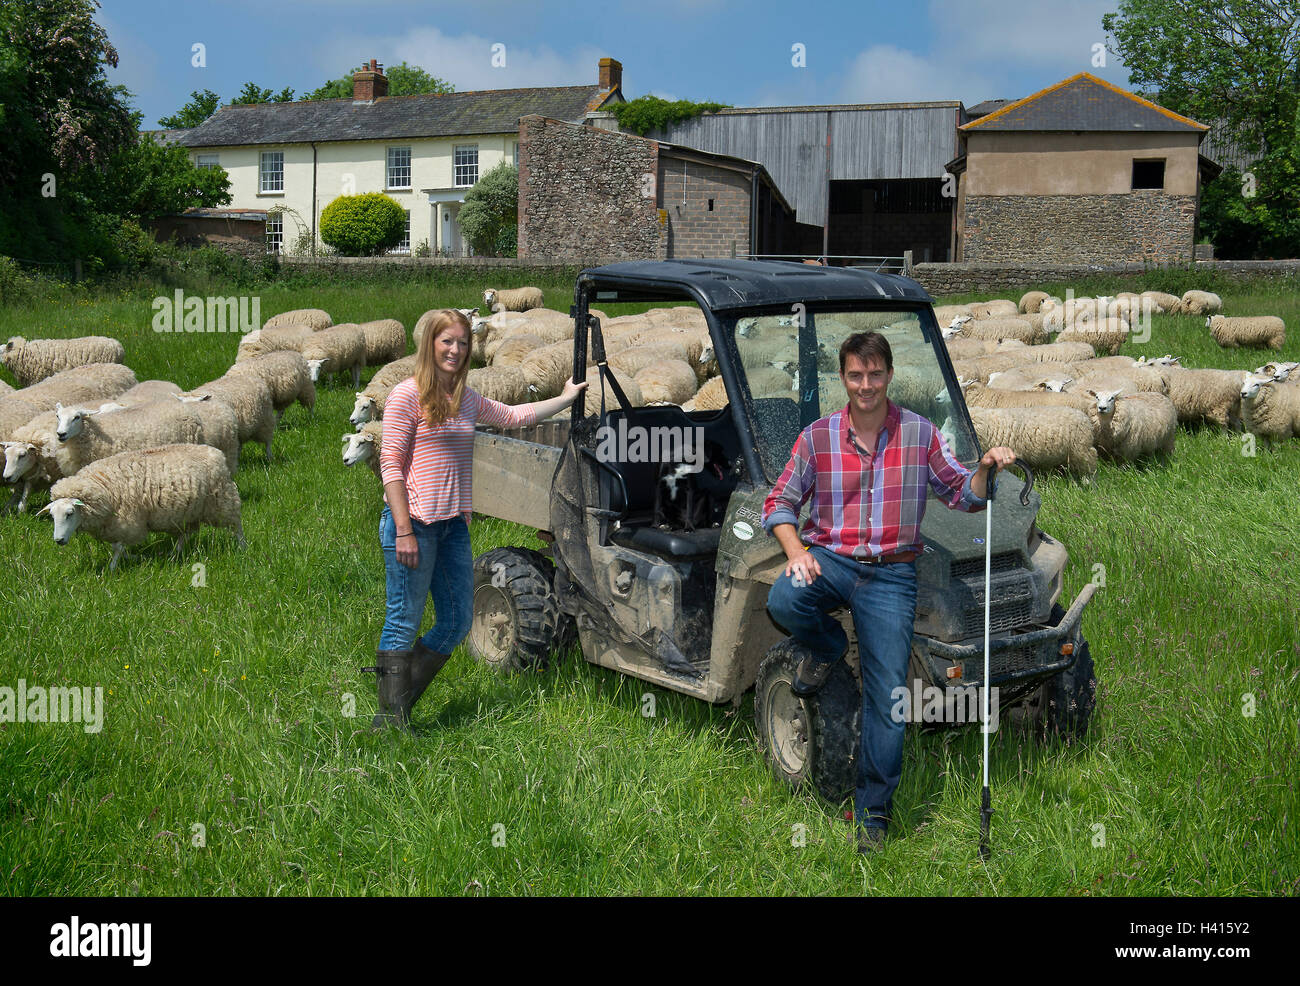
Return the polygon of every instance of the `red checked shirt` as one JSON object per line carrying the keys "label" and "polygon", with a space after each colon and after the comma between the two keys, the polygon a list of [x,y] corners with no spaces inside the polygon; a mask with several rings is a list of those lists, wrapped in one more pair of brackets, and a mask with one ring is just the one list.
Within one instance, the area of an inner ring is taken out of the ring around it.
{"label": "red checked shirt", "polygon": [[919,531],[926,505],[927,485],[948,507],[968,511],[981,510],[988,501],[974,494],[969,483],[973,473],[956,460],[941,433],[928,419],[890,401],[874,454],[861,450],[852,428],[848,405],[806,427],[796,440],[790,460],[764,503],[762,527],[770,534],[778,523],[797,524],[800,507],[811,497],[813,506],[799,536],[806,544],[823,546],[846,556],[861,558],[922,549]]}

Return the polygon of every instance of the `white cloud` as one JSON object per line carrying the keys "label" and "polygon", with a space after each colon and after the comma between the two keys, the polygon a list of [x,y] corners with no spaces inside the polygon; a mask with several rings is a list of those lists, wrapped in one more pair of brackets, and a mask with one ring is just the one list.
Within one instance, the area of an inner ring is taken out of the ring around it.
{"label": "white cloud", "polygon": [[845,76],[839,94],[839,101],[859,103],[905,102],[959,99],[971,104],[992,95],[975,95],[986,92],[990,84],[987,78],[961,61],[944,63],[931,56],[924,56],[889,45],[876,45],[857,55]]}

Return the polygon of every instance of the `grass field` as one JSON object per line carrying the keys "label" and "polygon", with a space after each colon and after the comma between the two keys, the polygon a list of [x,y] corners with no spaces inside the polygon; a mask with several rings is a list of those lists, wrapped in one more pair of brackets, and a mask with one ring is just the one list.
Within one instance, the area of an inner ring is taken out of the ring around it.
{"label": "grass field", "polygon": [[[47,518],[0,519],[0,600],[8,628],[0,655],[0,684],[103,686],[104,729],[91,735],[75,724],[0,724],[0,895],[381,894],[756,894],[1119,895],[1296,894],[1300,889],[1300,722],[1299,440],[1244,456],[1241,436],[1209,430],[1180,434],[1172,461],[1137,469],[1104,465],[1092,486],[1041,476],[1041,527],[1068,545],[1067,599],[1104,568],[1104,581],[1084,619],[1100,684],[1094,723],[1084,743],[1040,745],[1006,728],[992,738],[993,856],[985,865],[978,858],[979,731],[909,732],[891,839],[878,857],[858,857],[840,812],[773,781],[756,747],[750,696],[738,708],[712,707],[584,663],[575,649],[543,675],[496,678],[459,649],[416,709],[414,735],[370,735],[374,680],[357,669],[371,661],[383,619],[383,563],[376,536],[381,494],[373,475],[339,460],[353,390],[343,385],[322,388],[313,420],[296,406],[285,413],[270,462],[250,443],[238,476],[249,548],[241,553],[228,532],[204,530],[175,562],[170,539],[156,538],[110,576],[107,546],[83,536],[58,549]],[[194,386],[221,373],[234,360],[235,336],[154,334],[145,294],[0,311],[0,337],[105,334],[121,338],[136,375]],[[338,322],[395,316],[409,327],[427,307],[475,305],[474,290],[340,286],[261,292],[262,317],[293,307],[325,307]],[[1157,318],[1152,343],[1126,352],[1181,353],[1190,366],[1255,367],[1269,356],[1217,349],[1198,319]],[[1229,313],[1279,313],[1300,333],[1300,299],[1279,289],[1244,287],[1224,296]],[[471,528],[476,555],[502,544],[539,545],[529,530],[479,517]],[[567,308],[571,285],[547,285],[548,305]],[[641,716],[646,692],[655,694],[656,716]]]}

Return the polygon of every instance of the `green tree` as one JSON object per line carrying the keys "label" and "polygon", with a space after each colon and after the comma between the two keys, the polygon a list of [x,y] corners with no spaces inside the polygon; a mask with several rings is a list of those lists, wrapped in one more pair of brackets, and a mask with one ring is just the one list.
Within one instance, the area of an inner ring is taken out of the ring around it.
{"label": "green tree", "polygon": [[1300,45],[1300,0],[1120,0],[1119,11],[1103,16],[1103,28],[1113,36],[1111,50],[1125,62],[1133,85],[1155,92],[1160,104],[1206,124],[1220,124],[1230,139],[1253,159],[1248,178],[1230,171],[1206,186],[1202,211],[1202,230],[1214,239],[1225,238],[1223,256],[1300,255]]}
{"label": "green tree", "polygon": [[378,192],[348,196],[340,196],[329,203],[321,213],[320,234],[322,241],[347,256],[370,256],[396,246],[402,239],[405,228],[405,213],[400,204],[390,197]]}
{"label": "green tree", "polygon": [[174,114],[158,119],[159,126],[170,129],[192,128],[198,126],[208,119],[221,106],[219,94],[205,88],[202,92],[197,91],[191,92],[191,100]]}
{"label": "green tree", "polygon": [[[417,66],[411,66],[404,61],[397,65],[387,67],[385,74],[389,80],[389,96],[400,96],[453,93],[455,89],[452,84],[432,76]],[[353,94],[353,75],[363,69],[355,68],[346,76],[328,81],[320,87],[306,94],[305,99],[312,100],[351,98]]]}
{"label": "green tree", "polygon": [[466,194],[465,202],[459,211],[458,220],[462,233],[478,254],[492,256],[513,255],[517,227],[518,169],[510,163],[503,161],[483,175]]}
{"label": "green tree", "polygon": [[262,89],[251,81],[246,83],[237,96],[231,101],[230,105],[245,105],[275,102],[289,102],[294,100],[294,90],[286,86],[278,94],[269,89]]}
{"label": "green tree", "polygon": [[651,95],[647,95],[622,103],[611,104],[606,108],[614,113],[621,129],[627,132],[643,135],[653,130],[660,130],[672,123],[681,122],[707,112],[715,112],[729,107],[729,104],[713,102],[695,102],[684,100],[670,101]]}

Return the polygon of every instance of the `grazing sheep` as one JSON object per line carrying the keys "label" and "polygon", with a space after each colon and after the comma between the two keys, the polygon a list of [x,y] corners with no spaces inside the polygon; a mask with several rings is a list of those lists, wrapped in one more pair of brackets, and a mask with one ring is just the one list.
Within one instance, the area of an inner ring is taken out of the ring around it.
{"label": "grazing sheep", "polygon": [[274,315],[263,323],[262,329],[271,329],[295,325],[309,326],[312,330],[320,330],[334,325],[332,319],[328,313],[319,309],[298,309]]}
{"label": "grazing sheep", "polygon": [[1076,476],[1087,477],[1094,475],[1097,468],[1097,452],[1093,442],[1094,427],[1085,413],[1073,407],[991,408],[974,406],[969,408],[971,420],[982,448],[1005,446],[1013,449],[1018,459],[1027,462],[1037,470],[1063,466]]}
{"label": "grazing sheep", "polygon": [[1222,311],[1223,304],[1221,298],[1215,293],[1196,290],[1189,290],[1183,295],[1178,307],[1177,314],[1198,316],[1214,314]]}
{"label": "grazing sheep", "polygon": [[240,445],[237,414],[226,402],[208,397],[194,397],[176,393],[172,398],[181,402],[198,416],[202,424],[202,443],[223,451],[231,477],[235,475],[239,466]]}
{"label": "grazing sheep", "polygon": [[544,307],[544,297],[541,289],[534,287],[522,287],[513,289],[486,289],[483,294],[483,302],[491,312],[513,311],[522,312]]}
{"label": "grazing sheep", "polygon": [[76,475],[59,480],[51,490],[51,501],[41,512],[49,512],[54,520],[54,542],[64,546],[79,529],[114,546],[109,571],[113,571],[128,547],[141,543],[152,530],[180,534],[174,556],[178,558],[189,535],[202,524],[232,528],[241,548],[246,544],[242,530],[240,497],[219,450],[204,445],[176,444],[124,452],[92,463]]}
{"label": "grazing sheep", "polygon": [[1085,388],[1091,386],[1122,386],[1125,392],[1152,392],[1168,395],[1170,387],[1169,379],[1172,372],[1169,368],[1148,363],[1127,365],[1104,365],[1101,359],[1072,364],[1073,383],[1069,389]]}
{"label": "grazing sheep", "polygon": [[[951,359],[972,359],[998,351],[1001,342],[995,339],[965,338],[954,332],[950,336],[945,329],[943,340]],[[1018,340],[1011,340],[1019,345],[1025,345]]]}
{"label": "grazing sheep", "polygon": [[17,401],[37,407],[38,411],[52,410],[56,403],[83,404],[98,404],[113,398],[136,385],[137,381],[134,373],[127,367],[114,363],[95,363],[64,370],[37,383],[0,398],[0,402]]}
{"label": "grazing sheep", "polygon": [[1281,349],[1285,340],[1285,326],[1283,320],[1276,316],[1242,316],[1232,317],[1215,314],[1207,317],[1206,324],[1213,338],[1221,347],[1230,348],[1240,347]]}
{"label": "grazing sheep", "polygon": [[[1040,389],[1025,391],[992,388],[962,377],[959,381],[968,408],[1027,408],[1070,407],[1087,415],[1095,430],[1098,424],[1098,416],[1109,408],[1109,402],[1096,394],[1056,392]],[[947,391],[945,387],[936,394],[937,417],[943,415],[943,405],[948,403]]]}
{"label": "grazing sheep", "polygon": [[381,365],[402,357],[406,352],[406,337],[405,328],[399,320],[389,318],[361,323],[359,327],[363,332],[365,344],[365,366]]}
{"label": "grazing sheep", "polygon": [[531,353],[549,344],[539,336],[528,333],[524,334],[510,335],[501,339],[488,362],[493,366],[520,366]]}
{"label": "grazing sheep", "polygon": [[287,325],[252,332],[241,338],[237,348],[236,363],[246,361],[271,352],[288,351],[298,351],[316,334],[310,327],[302,325]]}
{"label": "grazing sheep", "polygon": [[277,424],[285,410],[296,401],[313,415],[316,393],[309,366],[304,355],[293,351],[279,351],[265,354],[233,365],[225,375],[229,377],[255,375],[266,383],[270,391]]}
{"label": "grazing sheep", "polygon": [[114,397],[114,401],[124,407],[148,402],[173,396],[182,392],[182,388],[173,382],[164,380],[146,380],[137,384],[121,394]]}
{"label": "grazing sheep", "polygon": [[[1110,411],[1099,416],[1101,425],[1097,432],[1097,451],[1110,458],[1121,461],[1136,461],[1158,454],[1173,454],[1178,425],[1177,411],[1168,397],[1158,393],[1145,392],[1120,397],[1115,400]],[[1096,391],[1087,392],[1096,396]]]}
{"label": "grazing sheep", "polygon": [[958,376],[978,380],[982,383],[987,383],[991,373],[1002,372],[1026,366],[1025,361],[1013,353],[995,353],[980,357],[953,361],[953,366]]}
{"label": "grazing sheep", "polygon": [[379,462],[383,430],[382,421],[374,421],[363,424],[355,433],[342,436],[344,444],[342,455],[345,466],[352,466],[362,462],[366,463],[378,479],[382,479]]}
{"label": "grazing sheep", "polygon": [[1081,342],[1072,342],[1066,341],[1023,347],[1025,348],[1013,351],[1027,363],[1074,363],[1095,358],[1095,351],[1091,345]]}
{"label": "grazing sheep", "polygon": [[91,336],[68,339],[40,339],[28,340],[16,335],[0,346],[0,362],[7,366],[18,382],[20,388],[25,388],[62,371],[91,364],[120,364],[124,356],[124,347],[116,339],[100,336]]}
{"label": "grazing sheep", "polygon": [[487,367],[469,370],[466,385],[483,396],[502,403],[514,405],[538,398],[530,397],[530,380],[520,368],[512,367]]}
{"label": "grazing sheep", "polygon": [[416,367],[416,356],[413,354],[387,364],[377,371],[370,381],[366,391],[369,392],[370,387],[386,387],[390,389],[397,384],[414,375]]}
{"label": "grazing sheep", "polygon": [[1036,389],[1048,381],[1068,382],[1073,379],[1074,371],[1070,365],[1058,363],[1035,363],[989,374],[987,387],[995,389],[1026,391]]}
{"label": "grazing sheep", "polygon": [[966,338],[1003,340],[1004,339],[1015,339],[1030,345],[1045,343],[1048,338],[1048,334],[1041,325],[1036,329],[1029,319],[1014,317],[991,317],[967,322],[961,330],[961,335]]}
{"label": "grazing sheep", "polygon": [[1300,389],[1277,382],[1262,374],[1249,374],[1244,379],[1240,390],[1241,416],[1245,429],[1264,438],[1270,447],[1274,439],[1285,439],[1300,435]]}
{"label": "grazing sheep", "polygon": [[1106,317],[1090,321],[1077,321],[1069,324],[1058,334],[1056,342],[1081,342],[1089,344],[1098,352],[1106,351],[1110,355],[1116,354],[1128,337],[1129,327],[1127,322],[1117,317]]}
{"label": "grazing sheep", "polygon": [[377,372],[364,390],[356,394],[356,400],[350,420],[355,426],[359,427],[368,421],[382,418],[384,405],[391,388],[414,375],[416,355],[411,355],[386,365]]}
{"label": "grazing sheep", "polygon": [[1296,369],[1300,367],[1300,363],[1284,361],[1280,362],[1271,362],[1255,369],[1253,373],[1265,375],[1276,382],[1286,382],[1291,385],[1300,385],[1300,374],[1295,373]]}
{"label": "grazing sheep", "polygon": [[1050,299],[1051,295],[1046,292],[1040,291],[1031,291],[1024,294],[1020,300],[1018,307],[1019,313],[1026,314],[1038,313],[1043,302]]}
{"label": "grazing sheep", "polygon": [[1211,369],[1196,369],[1176,367],[1168,368],[1169,396],[1176,408],[1180,423],[1187,424],[1209,421],[1225,428],[1241,422],[1241,387],[1247,371]]}
{"label": "grazing sheep", "polygon": [[1153,306],[1153,313],[1158,314],[1174,313],[1181,304],[1181,300],[1178,296],[1158,291],[1144,291],[1139,296],[1143,302],[1150,301]]}
{"label": "grazing sheep", "polygon": [[263,444],[268,462],[271,455],[271,446],[275,425],[274,408],[269,387],[260,377],[255,375],[235,376],[227,375],[196,388],[183,396],[200,397],[209,396],[228,405],[236,416],[238,441],[242,444],[251,440]]}
{"label": "grazing sheep", "polygon": [[1017,303],[1006,299],[996,299],[985,302],[977,302],[969,305],[969,312],[977,320],[1015,316],[1020,312]]}
{"label": "grazing sheep", "polygon": [[691,399],[698,390],[699,384],[694,369],[686,360],[661,358],[642,367],[633,377],[641,392],[644,403],[665,402],[680,405]]}
{"label": "grazing sheep", "polygon": [[[330,327],[314,334],[302,344],[299,350],[310,368],[312,384],[318,383],[322,372],[333,374],[351,371],[353,388],[360,386],[360,374],[366,358],[366,338],[360,327],[353,324],[344,324]],[[327,363],[329,368],[323,370]]]}

